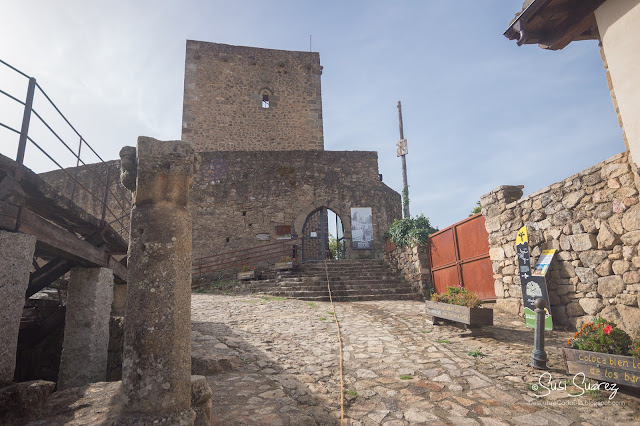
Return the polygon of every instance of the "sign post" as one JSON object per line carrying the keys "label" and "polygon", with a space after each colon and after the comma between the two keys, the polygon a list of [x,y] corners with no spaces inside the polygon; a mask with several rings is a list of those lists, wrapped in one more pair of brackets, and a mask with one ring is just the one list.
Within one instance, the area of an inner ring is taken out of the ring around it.
{"label": "sign post", "polygon": [[399,131],[401,140],[397,142],[397,156],[401,157],[402,161],[403,183],[403,208],[404,218],[410,218],[409,202],[408,187],[407,170],[406,163],[406,155],[408,154],[407,141],[404,137],[403,127],[402,112],[402,108],[401,103],[399,100],[397,105],[399,118]]}
{"label": "sign post", "polygon": [[545,330],[552,330],[552,317],[549,310],[550,306],[545,275],[556,250],[547,250],[543,251],[534,271],[531,267],[527,229],[524,225],[517,233],[516,242],[516,252],[521,283],[523,302],[525,314],[525,325],[530,328],[535,328],[535,300],[538,298],[543,298],[545,302]]}

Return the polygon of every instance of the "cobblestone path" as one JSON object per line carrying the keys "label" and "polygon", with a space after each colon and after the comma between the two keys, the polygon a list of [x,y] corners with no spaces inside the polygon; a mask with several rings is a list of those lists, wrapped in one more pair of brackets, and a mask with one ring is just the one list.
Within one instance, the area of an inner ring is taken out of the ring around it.
{"label": "cobblestone path", "polygon": [[[634,390],[621,390],[610,400],[610,392],[588,392],[580,396],[571,396],[582,392],[576,387],[552,391],[547,397],[535,398],[533,389],[541,373],[527,366],[533,339],[532,331],[524,328],[520,318],[497,315],[495,327],[488,327],[485,336],[469,337],[452,327],[432,325],[425,320],[423,303],[410,301],[346,302],[335,305],[343,336],[346,425],[468,424],[473,425],[640,425],[640,393]],[[329,303],[274,299],[269,297],[201,295],[196,293],[192,298],[193,342],[193,362],[198,374],[206,374],[213,391],[214,418],[219,425],[327,425],[340,424],[340,383],[337,332]],[[547,335],[550,374],[556,386],[574,378],[564,374],[560,351],[572,333],[552,332]]]}

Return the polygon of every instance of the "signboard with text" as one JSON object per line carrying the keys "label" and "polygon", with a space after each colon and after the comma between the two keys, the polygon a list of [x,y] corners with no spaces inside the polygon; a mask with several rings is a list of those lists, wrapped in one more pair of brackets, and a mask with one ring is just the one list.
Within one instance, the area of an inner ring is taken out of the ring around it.
{"label": "signboard with text", "polygon": [[369,207],[361,207],[359,208],[351,208],[351,223],[352,245],[352,249],[368,250],[373,249],[373,236],[372,213],[372,209]]}
{"label": "signboard with text", "polygon": [[521,284],[523,302],[525,313],[525,323],[527,327],[535,328],[535,308],[534,303],[537,298],[542,298],[546,301],[545,316],[545,330],[552,330],[552,317],[550,313],[550,305],[545,276],[553,256],[556,250],[545,250],[540,257],[540,261],[533,272],[530,263],[530,256],[527,229],[525,225],[517,232],[516,243],[516,253]]}

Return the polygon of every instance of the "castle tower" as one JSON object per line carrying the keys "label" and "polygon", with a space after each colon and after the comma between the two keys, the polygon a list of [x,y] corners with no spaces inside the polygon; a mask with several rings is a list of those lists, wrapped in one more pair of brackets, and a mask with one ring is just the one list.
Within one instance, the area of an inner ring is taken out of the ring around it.
{"label": "castle tower", "polygon": [[182,135],[182,140],[191,142],[196,151],[272,151],[295,150],[324,150],[322,111],[321,84],[322,69],[318,52],[297,52],[237,46],[188,40],[186,50]]}

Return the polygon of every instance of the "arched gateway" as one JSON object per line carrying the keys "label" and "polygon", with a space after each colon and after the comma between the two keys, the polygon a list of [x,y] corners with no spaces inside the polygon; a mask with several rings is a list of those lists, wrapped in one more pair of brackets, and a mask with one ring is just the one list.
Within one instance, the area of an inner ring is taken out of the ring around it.
{"label": "arched gateway", "polygon": [[329,259],[346,259],[346,248],[344,226],[342,221],[339,215],[326,207],[320,207],[309,214],[304,223],[302,230],[302,262]]}

